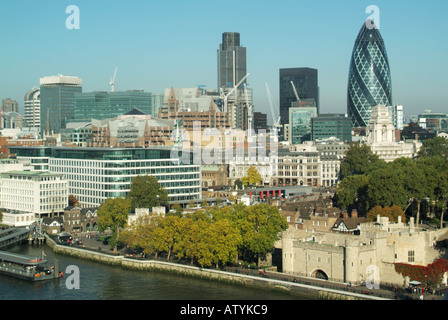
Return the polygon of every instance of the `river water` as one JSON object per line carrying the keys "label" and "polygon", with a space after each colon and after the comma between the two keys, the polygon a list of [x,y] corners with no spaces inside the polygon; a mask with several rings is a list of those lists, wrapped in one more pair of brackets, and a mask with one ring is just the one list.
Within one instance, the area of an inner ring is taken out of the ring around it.
{"label": "river water", "polygon": [[42,249],[49,264],[53,264],[57,259],[60,271],[65,272],[68,266],[77,266],[79,270],[79,289],[68,289],[66,283],[71,272],[65,278],[33,283],[0,274],[0,300],[312,300],[310,296],[292,296],[288,294],[224,283],[159,272],[126,270],[120,267],[105,265],[99,263],[61,255],[56,255],[49,247],[36,245],[23,244],[10,247],[7,251],[32,256],[41,256]]}

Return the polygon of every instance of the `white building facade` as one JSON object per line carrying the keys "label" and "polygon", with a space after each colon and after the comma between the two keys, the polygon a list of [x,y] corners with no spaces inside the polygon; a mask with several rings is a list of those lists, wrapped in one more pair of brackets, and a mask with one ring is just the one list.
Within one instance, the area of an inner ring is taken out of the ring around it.
{"label": "white building facade", "polygon": [[68,186],[67,181],[63,179],[62,175],[45,172],[21,171],[9,171],[1,173],[0,177],[0,207],[12,212],[31,213],[36,215],[36,217],[48,216],[52,213],[62,213],[68,202]]}
{"label": "white building facade", "polygon": [[396,141],[395,136],[395,128],[387,107],[383,106],[377,106],[372,109],[370,120],[366,131],[366,144],[370,146],[373,153],[378,155],[382,159],[389,162],[401,157],[414,158],[417,154],[421,146],[421,143],[414,141],[410,142]]}

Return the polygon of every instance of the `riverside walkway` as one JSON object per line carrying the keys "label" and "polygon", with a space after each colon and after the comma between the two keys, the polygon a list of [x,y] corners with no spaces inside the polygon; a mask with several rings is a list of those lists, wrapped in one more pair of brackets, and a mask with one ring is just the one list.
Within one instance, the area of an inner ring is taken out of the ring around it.
{"label": "riverside walkway", "polygon": [[[372,300],[420,300],[420,294],[410,294],[403,288],[392,290],[384,287],[379,289],[368,290],[365,286],[347,286],[346,284],[313,278],[295,276],[277,272],[273,272],[267,271],[263,273],[261,270],[244,268],[226,268],[222,270],[211,269],[202,268],[184,264],[168,262],[162,260],[140,259],[124,256],[124,252],[119,252],[119,256],[114,256],[119,260],[121,265],[132,263],[140,265],[143,269],[148,265],[161,267],[159,269],[175,268],[185,270],[185,273],[206,274],[214,278],[221,276],[226,277],[233,277],[234,279],[249,280],[250,282],[260,284],[268,288],[276,287],[280,289],[285,289],[290,292],[310,291],[322,293],[323,292],[331,294],[326,296],[329,299],[338,299],[338,296],[343,296],[355,299]],[[73,246],[73,250],[87,250],[102,255],[113,256],[112,248],[92,238],[85,237],[85,234],[79,234],[73,238],[82,240],[82,246]],[[424,300],[442,300],[444,296],[427,293],[425,291]]]}

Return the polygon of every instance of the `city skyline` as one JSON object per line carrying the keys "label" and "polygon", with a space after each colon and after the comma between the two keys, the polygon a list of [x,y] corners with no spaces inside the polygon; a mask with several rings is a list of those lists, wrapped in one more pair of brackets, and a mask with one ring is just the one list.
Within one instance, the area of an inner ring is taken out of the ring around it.
{"label": "city skyline", "polygon": [[[124,3],[99,1],[47,1],[38,2],[20,1],[0,3],[0,15],[3,43],[7,44],[1,54],[0,65],[0,99],[11,98],[18,101],[22,113],[24,96],[42,77],[60,74],[83,78],[83,92],[110,91],[110,78],[117,66],[116,91],[140,89],[154,93],[162,93],[171,86],[179,88],[205,85],[207,89],[216,89],[217,67],[216,49],[224,32],[237,32],[241,34],[241,45],[247,48],[248,83],[254,94],[255,111],[267,113],[269,123],[272,117],[265,86],[268,82],[276,105],[275,116],[279,113],[278,71],[282,68],[310,67],[319,70],[321,113],[346,113],[348,72],[353,44],[360,26],[369,16],[365,9],[370,5],[376,5],[380,11],[380,31],[387,45],[394,92],[393,103],[403,105],[405,115],[417,114],[429,109],[439,113],[445,111],[448,94],[444,88],[447,82],[444,76],[448,63],[443,57],[448,50],[448,44],[443,39],[443,14],[448,6],[442,2],[431,4],[378,1],[278,1],[274,2],[256,1],[230,1],[227,9],[217,3],[201,1],[186,3],[179,1],[133,1]],[[70,4],[80,8],[80,30],[66,29],[66,19],[70,16],[65,11]]]}

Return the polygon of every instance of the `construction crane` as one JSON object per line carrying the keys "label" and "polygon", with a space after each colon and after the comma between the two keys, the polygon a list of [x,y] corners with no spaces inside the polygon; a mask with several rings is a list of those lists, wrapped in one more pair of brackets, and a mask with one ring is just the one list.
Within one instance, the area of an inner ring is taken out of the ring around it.
{"label": "construction crane", "polygon": [[117,71],[117,66],[115,69],[114,75],[111,79],[110,82],[111,88],[111,92],[115,92],[115,82]]}
{"label": "construction crane", "polygon": [[226,94],[221,90],[221,98],[224,102],[224,108],[222,111],[226,112],[228,111],[227,108],[228,97],[236,91],[239,86],[243,83],[250,74],[248,74],[242,78],[239,83],[235,86]]}
{"label": "construction crane", "polygon": [[253,107],[252,103],[249,102],[247,86],[247,84],[245,84],[245,94],[246,104],[248,116],[248,128],[247,128],[249,133],[248,133],[250,136],[253,128]]}
{"label": "construction crane", "polygon": [[298,102],[301,102],[298,92],[292,80],[291,83],[293,89]]}
{"label": "construction crane", "polygon": [[274,122],[273,125],[275,131],[276,129],[278,133],[279,132],[281,128],[280,119],[281,121],[281,117],[280,115],[277,121],[275,121],[274,108],[274,101],[273,103],[271,92],[268,83],[266,82],[265,84],[269,102],[270,105],[272,118]]}

